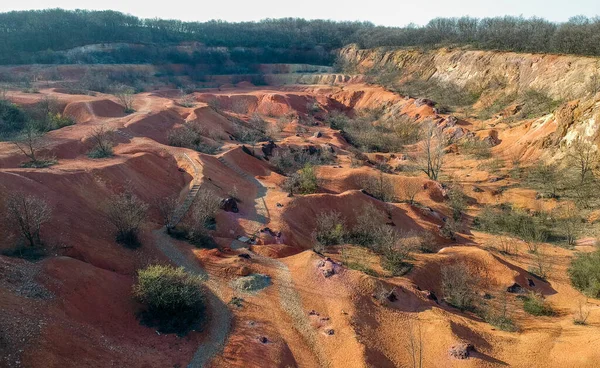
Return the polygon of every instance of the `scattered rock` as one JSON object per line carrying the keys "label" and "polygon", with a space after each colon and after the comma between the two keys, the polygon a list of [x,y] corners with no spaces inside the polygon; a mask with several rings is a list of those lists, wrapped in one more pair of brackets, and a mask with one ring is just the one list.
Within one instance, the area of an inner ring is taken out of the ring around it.
{"label": "scattered rock", "polygon": [[333,333],[335,333],[333,329],[327,329],[325,332],[326,334],[330,336],[333,335],[335,334]]}
{"label": "scattered rock", "polygon": [[471,352],[475,351],[475,349],[473,345],[469,343],[462,342],[452,346],[449,351],[450,356],[454,358],[463,360],[469,358]]}
{"label": "scattered rock", "polygon": [[243,254],[239,254],[238,257],[246,259],[250,259],[251,257],[250,255],[246,253],[241,253]]}
{"label": "scattered rock", "polygon": [[324,260],[319,261],[318,266],[324,276],[324,277],[328,278],[334,275],[336,272],[337,263],[330,258],[327,258]]}
{"label": "scattered rock", "polygon": [[227,212],[239,213],[239,210],[236,199],[232,197],[228,197],[223,199],[222,199],[220,204],[220,208]]}
{"label": "scattered rock", "polygon": [[420,107],[426,105],[433,107],[437,104],[433,101],[429,99],[423,98],[419,98],[414,101],[414,105],[418,107]]}
{"label": "scattered rock", "polygon": [[488,180],[488,182],[492,183],[500,181],[506,179],[503,177],[493,177]]}
{"label": "scattered rock", "polygon": [[322,137],[322,133],[320,131],[316,131],[313,135],[315,138],[319,138]]}
{"label": "scattered rock", "polygon": [[312,310],[308,312],[308,315],[312,315],[319,316],[319,313],[314,310]]}
{"label": "scattered rock", "polygon": [[259,339],[260,342],[264,344],[267,344],[269,341],[267,337],[263,336],[262,335]]}
{"label": "scattered rock", "polygon": [[535,284],[533,280],[529,278],[527,278],[528,286],[531,287],[535,287]]}
{"label": "scattered rock", "polygon": [[284,207],[284,205],[278,202],[276,205],[276,206],[280,208],[283,207]]}
{"label": "scattered rock", "polygon": [[437,297],[433,291],[425,290],[424,293],[427,299],[434,301],[437,303],[438,302],[438,298]]}
{"label": "scattered rock", "polygon": [[484,190],[478,187],[473,186],[475,187],[473,187],[473,192],[481,193],[485,191]]}
{"label": "scattered rock", "polygon": [[450,127],[454,127],[458,122],[458,118],[457,118],[451,114],[446,120],[447,120],[447,126]]}
{"label": "scattered rock", "polygon": [[510,286],[507,288],[507,292],[512,293],[523,293],[524,291],[524,290],[518,283],[514,283],[514,284]]}

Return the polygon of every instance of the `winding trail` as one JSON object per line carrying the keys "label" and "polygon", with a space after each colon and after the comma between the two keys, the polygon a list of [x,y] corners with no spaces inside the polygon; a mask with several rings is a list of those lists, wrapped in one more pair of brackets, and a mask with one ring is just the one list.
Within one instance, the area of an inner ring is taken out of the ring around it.
{"label": "winding trail", "polygon": [[[292,276],[286,264],[278,260],[260,255],[247,249],[254,259],[267,266],[276,270],[277,289],[281,306],[291,319],[295,330],[301,335],[313,353],[319,363],[319,367],[325,367],[329,366],[326,356],[317,340],[317,334],[310,324],[302,305],[301,298],[294,286]],[[221,156],[218,160],[232,170],[242,177],[248,180],[257,187],[257,194],[254,200],[255,206],[255,212],[253,222],[256,222],[256,228],[251,231],[250,235],[257,234],[259,230],[270,222],[270,214],[266,205],[265,198],[267,193],[267,189],[261,182]],[[230,246],[233,249],[247,248],[247,244],[234,239]]]}

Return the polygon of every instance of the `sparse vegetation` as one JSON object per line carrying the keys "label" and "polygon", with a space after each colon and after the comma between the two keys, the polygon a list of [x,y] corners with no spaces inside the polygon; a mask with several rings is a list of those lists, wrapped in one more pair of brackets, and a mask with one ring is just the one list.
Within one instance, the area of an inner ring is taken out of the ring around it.
{"label": "sparse vegetation", "polygon": [[532,315],[537,316],[551,316],[555,314],[555,313],[551,307],[541,294],[530,293],[523,299],[523,307],[526,312]]}
{"label": "sparse vegetation", "polygon": [[5,215],[8,223],[17,229],[21,235],[27,242],[29,246],[34,247],[42,244],[41,233],[42,226],[50,220],[52,216],[52,211],[48,203],[41,198],[33,195],[28,195],[22,192],[14,192],[7,197],[5,205],[6,209]]}
{"label": "sparse vegetation", "polygon": [[424,138],[420,145],[420,150],[419,154],[416,158],[416,165],[419,170],[424,172],[431,180],[437,180],[444,163],[444,157],[445,139],[440,129],[432,122],[430,122],[425,126]]}
{"label": "sparse vegetation", "polygon": [[454,264],[446,265],[441,268],[442,284],[442,288],[444,296],[444,300],[449,304],[461,310],[470,310],[474,308],[474,303],[476,299],[475,284],[476,284],[475,277],[470,271],[466,264],[462,263],[456,263]]}
{"label": "sparse vegetation", "polygon": [[140,246],[139,235],[139,230],[147,216],[148,205],[134,194],[132,190],[129,188],[119,194],[113,194],[107,201],[105,205],[105,210],[107,218],[117,230],[116,237],[116,241],[130,248],[135,248]]}
{"label": "sparse vegetation", "polygon": [[168,142],[170,146],[189,148],[207,154],[213,154],[217,152],[218,148],[214,143],[208,140],[205,136],[208,135],[208,131],[198,122],[189,122],[184,124],[181,128],[171,130],[168,134]]}
{"label": "sparse vegetation", "polygon": [[491,147],[489,143],[483,140],[480,140],[476,138],[465,138],[460,140],[458,144],[460,151],[473,156],[478,160],[487,159],[491,158]]}
{"label": "sparse vegetation", "polygon": [[56,164],[56,160],[54,158],[40,157],[40,150],[44,147],[43,134],[30,124],[27,124],[18,138],[13,141],[14,145],[30,160],[22,165],[23,167],[40,168],[44,168]]}
{"label": "sparse vegetation", "polygon": [[111,157],[113,154],[113,149],[114,131],[111,129],[103,125],[102,125],[93,129],[89,137],[92,142],[92,149],[88,152],[88,156],[95,159]]}
{"label": "sparse vegetation", "polygon": [[325,247],[333,245],[342,244],[346,241],[347,233],[345,222],[339,212],[331,211],[329,212],[323,212],[317,215],[316,222],[316,227],[313,234],[315,251],[320,252],[324,251]]}
{"label": "sparse vegetation", "polygon": [[591,253],[579,253],[573,261],[568,271],[572,284],[588,296],[594,298],[600,298],[600,251],[597,250]]}
{"label": "sparse vegetation", "polygon": [[473,224],[476,229],[496,234],[509,234],[520,238],[529,242],[539,243],[545,241],[549,235],[549,231],[544,221],[544,217],[537,214],[531,215],[519,210],[514,210],[508,206],[496,208],[487,206],[483,209],[475,219]]}
{"label": "sparse vegetation", "polygon": [[512,332],[517,331],[517,327],[514,322],[514,321],[509,312],[507,295],[503,291],[501,299],[498,303],[494,303],[491,305],[487,305],[483,313],[483,317],[486,322],[495,327],[503,331]]}
{"label": "sparse vegetation", "polygon": [[163,333],[176,333],[180,335],[185,335],[190,331],[200,328],[205,319],[206,299],[203,289],[203,281],[200,277],[187,273],[182,267],[178,268],[160,265],[152,265],[137,271],[137,280],[133,290],[133,294],[137,301],[144,305],[145,309],[140,315],[142,323],[154,328]]}
{"label": "sparse vegetation", "polygon": [[131,88],[127,86],[122,85],[117,87],[115,91],[115,95],[120,103],[123,107],[124,113],[129,114],[135,112],[133,108],[134,96],[135,91]]}
{"label": "sparse vegetation", "polygon": [[380,171],[377,176],[365,175],[357,177],[358,182],[357,184],[370,195],[379,200],[386,202],[393,202],[397,200],[395,187],[394,182],[390,179],[389,174],[385,174]]}

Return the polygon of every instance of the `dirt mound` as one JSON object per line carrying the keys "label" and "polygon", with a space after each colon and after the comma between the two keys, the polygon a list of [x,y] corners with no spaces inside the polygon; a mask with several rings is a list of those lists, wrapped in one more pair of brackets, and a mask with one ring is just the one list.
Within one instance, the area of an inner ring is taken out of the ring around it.
{"label": "dirt mound", "polygon": [[112,118],[125,116],[123,106],[109,99],[102,99],[98,100],[91,100],[83,102],[74,102],[69,104],[65,107],[64,114],[72,118],[78,123],[83,123],[88,122],[97,118]]}

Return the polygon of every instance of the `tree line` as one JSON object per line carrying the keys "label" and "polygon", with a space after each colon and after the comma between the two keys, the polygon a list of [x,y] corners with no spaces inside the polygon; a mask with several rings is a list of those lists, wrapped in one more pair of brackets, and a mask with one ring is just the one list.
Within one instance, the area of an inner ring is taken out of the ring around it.
{"label": "tree line", "polygon": [[[355,43],[364,48],[385,46],[402,47],[409,46],[432,47],[454,45],[522,52],[563,53],[587,55],[600,55],[600,18],[575,17],[564,23],[555,23],[539,18],[527,18],[510,16],[479,19],[469,17],[455,18],[435,18],[425,26],[383,27],[367,22],[338,22],[327,20],[307,20],[294,18],[270,19],[254,22],[231,23],[222,21],[186,22],[176,20],[144,19],[114,11],[98,11],[50,9],[0,13],[0,47],[4,51],[0,56],[0,64],[48,63],[52,64],[80,62],[86,63],[132,63],[137,62],[166,63],[196,63],[205,56],[212,62],[223,55],[195,54],[175,46],[188,42],[199,42],[205,47],[223,47],[229,50],[226,59],[241,62],[296,62],[320,64],[332,64],[334,60],[333,51],[348,44]],[[81,46],[104,43],[116,43],[145,45],[136,50],[128,50],[126,46],[99,51],[91,57],[63,52]]]}

